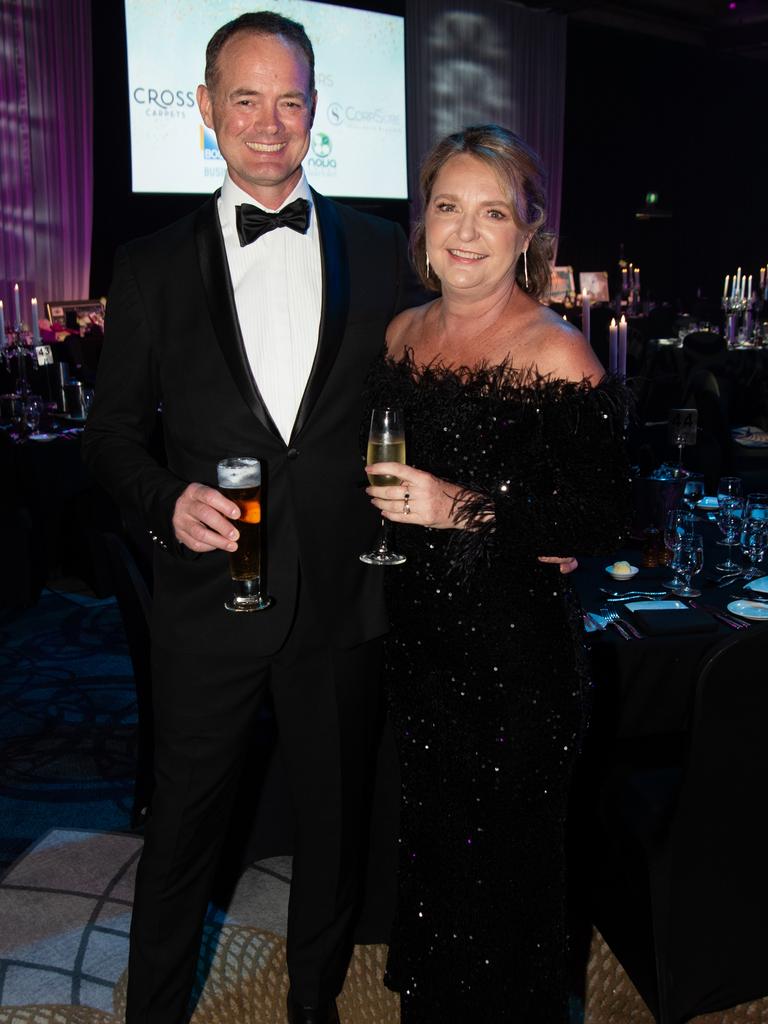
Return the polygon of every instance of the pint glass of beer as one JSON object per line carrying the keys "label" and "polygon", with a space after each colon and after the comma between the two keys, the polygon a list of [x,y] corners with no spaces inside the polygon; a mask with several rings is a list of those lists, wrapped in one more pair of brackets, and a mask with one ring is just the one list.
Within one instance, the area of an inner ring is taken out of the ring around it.
{"label": "pint glass of beer", "polygon": [[218,489],[240,508],[240,516],[236,523],[240,535],[237,544],[237,550],[229,554],[230,572],[234,585],[234,595],[225,602],[225,609],[234,612],[247,612],[258,611],[268,608],[272,602],[271,598],[261,594],[261,468],[259,460],[251,457],[235,457],[221,460],[217,465]]}

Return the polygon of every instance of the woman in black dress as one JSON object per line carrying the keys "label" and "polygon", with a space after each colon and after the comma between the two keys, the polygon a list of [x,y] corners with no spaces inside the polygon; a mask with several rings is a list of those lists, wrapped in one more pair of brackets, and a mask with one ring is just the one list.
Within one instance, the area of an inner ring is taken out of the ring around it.
{"label": "woman in black dress", "polygon": [[564,825],[571,769],[582,739],[589,702],[580,610],[567,577],[536,559],[539,552],[594,552],[616,548],[626,520],[628,474],[623,452],[624,390],[605,373],[582,335],[539,302],[550,284],[544,198],[538,160],[516,135],[496,126],[481,126],[447,137],[428,155],[422,170],[424,218],[415,231],[412,250],[422,280],[440,296],[395,318],[387,335],[387,357],[371,374],[370,403],[404,408],[409,465],[379,464],[367,470],[404,478],[400,487],[369,487],[375,507],[398,525],[396,543],[407,563],[386,572],[392,625],[386,681],[402,770],[399,902],[386,981],[400,993],[403,1024],[446,1024],[475,1021],[556,1024],[566,1021]]}

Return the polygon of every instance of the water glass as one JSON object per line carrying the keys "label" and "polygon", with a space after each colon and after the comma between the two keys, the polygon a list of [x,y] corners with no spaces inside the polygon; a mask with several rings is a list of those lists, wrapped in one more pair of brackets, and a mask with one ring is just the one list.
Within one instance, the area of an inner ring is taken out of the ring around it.
{"label": "water glass", "polygon": [[24,403],[23,422],[24,427],[29,434],[35,434],[39,428],[42,412],[42,400],[35,396],[28,396]]}
{"label": "water glass", "polygon": [[744,501],[739,498],[731,498],[720,496],[716,518],[716,522],[723,535],[722,544],[728,548],[727,556],[724,562],[717,564],[715,568],[726,573],[741,573],[741,566],[731,558],[731,548],[738,543],[741,531],[741,525],[744,508]]}
{"label": "water glass", "polygon": [[690,475],[685,484],[682,499],[683,503],[692,513],[705,495],[705,487],[703,478],[699,475]]}
{"label": "water glass", "polygon": [[703,569],[703,541],[700,534],[685,534],[679,548],[679,561],[681,574],[684,582],[683,586],[673,591],[682,597],[697,597],[701,595],[701,591],[692,586],[692,577]]}
{"label": "water glass", "polygon": [[740,478],[736,477],[723,477],[718,482],[717,490],[718,504],[722,499],[735,498],[741,497],[742,493],[742,482]]}
{"label": "water glass", "polygon": [[683,585],[683,580],[680,574],[679,549],[686,534],[694,534],[696,518],[685,508],[676,508],[668,511],[665,519],[664,543],[671,556],[670,564],[673,574],[671,579],[662,583],[665,588],[672,590],[676,590]]}
{"label": "water glass", "polygon": [[[745,514],[740,539],[741,547],[751,566],[744,573],[744,579],[749,580],[762,576],[764,572],[758,567],[763,558],[768,542],[768,518],[749,516]],[[768,514],[768,505],[765,510]]]}

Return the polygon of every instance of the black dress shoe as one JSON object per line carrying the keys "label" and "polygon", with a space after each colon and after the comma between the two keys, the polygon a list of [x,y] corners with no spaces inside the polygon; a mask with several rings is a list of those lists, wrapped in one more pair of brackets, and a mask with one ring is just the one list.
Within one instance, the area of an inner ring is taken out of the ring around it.
{"label": "black dress shoe", "polygon": [[289,994],[287,1003],[289,1024],[341,1024],[335,1000],[331,1000],[318,1006],[303,1006],[297,1002]]}

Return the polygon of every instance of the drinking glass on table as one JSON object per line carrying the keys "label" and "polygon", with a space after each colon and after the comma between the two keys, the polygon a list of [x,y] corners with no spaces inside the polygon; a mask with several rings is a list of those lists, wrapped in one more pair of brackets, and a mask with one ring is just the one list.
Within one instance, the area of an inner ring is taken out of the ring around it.
{"label": "drinking glass on table", "polygon": [[218,489],[236,504],[240,511],[240,518],[236,521],[239,534],[236,551],[229,554],[230,573],[234,586],[233,596],[225,602],[225,608],[232,612],[252,612],[264,610],[272,604],[272,598],[261,593],[261,522],[262,518],[261,489],[262,480],[260,460],[250,457],[234,457],[221,460],[217,465]]}
{"label": "drinking glass on table", "polygon": [[[759,577],[765,574],[758,566],[762,560],[768,543],[768,496],[761,496],[766,498],[765,503],[753,502],[745,506],[742,522],[740,541],[743,552],[751,564],[749,568],[744,572],[744,579],[749,580]],[[755,495],[749,498],[759,497]]]}
{"label": "drinking glass on table", "polygon": [[[405,464],[406,456],[403,412],[399,408],[381,407],[373,409],[367,447],[367,465],[384,462],[393,462]],[[399,565],[406,561],[405,556],[389,549],[389,521],[382,516],[378,541],[375,549],[359,556],[361,561],[367,564],[380,566]],[[398,476],[386,475],[369,475],[369,483],[374,486],[397,486],[402,482]]]}
{"label": "drinking glass on table", "polygon": [[684,585],[681,573],[681,568],[678,556],[680,547],[686,534],[694,534],[696,518],[685,508],[676,508],[668,511],[666,517],[664,535],[664,542],[666,547],[671,554],[670,566],[673,572],[672,580],[662,582],[662,586],[673,591]]}
{"label": "drinking glass on table", "polygon": [[738,498],[742,496],[742,482],[740,478],[736,477],[724,477],[719,480],[717,488],[717,493],[718,503],[720,503],[721,499]]}
{"label": "drinking glass on table", "polygon": [[31,395],[25,399],[24,406],[24,427],[29,434],[35,434],[39,428],[43,406],[42,399],[37,396]]}
{"label": "drinking glass on table", "polygon": [[755,518],[768,519],[768,494],[758,493],[750,493],[745,500],[745,506],[744,515],[751,516],[753,507],[758,507],[759,511]]}
{"label": "drinking glass on table", "polygon": [[720,496],[716,517],[717,524],[724,537],[720,543],[729,549],[725,561],[717,564],[714,568],[725,573],[741,573],[741,566],[732,559],[731,552],[733,546],[739,542],[744,504],[742,498],[732,498]]}
{"label": "drinking glass on table", "polygon": [[702,592],[692,586],[692,577],[703,569],[703,541],[700,534],[684,534],[679,549],[679,562],[681,575],[683,579],[683,586],[673,591],[681,597],[698,597]]}
{"label": "drinking glass on table", "polygon": [[682,498],[682,502],[691,513],[696,509],[698,502],[702,500],[705,495],[705,487],[703,478],[697,474],[691,474],[686,481]]}

